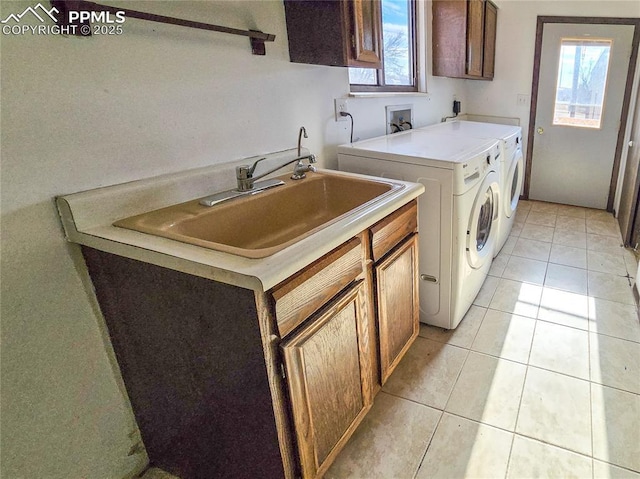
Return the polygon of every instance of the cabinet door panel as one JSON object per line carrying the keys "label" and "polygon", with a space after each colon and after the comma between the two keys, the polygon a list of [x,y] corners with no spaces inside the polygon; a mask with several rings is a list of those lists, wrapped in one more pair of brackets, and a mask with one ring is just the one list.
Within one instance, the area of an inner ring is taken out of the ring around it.
{"label": "cabinet door panel", "polygon": [[353,66],[367,66],[375,68],[381,68],[381,21],[380,0],[354,0],[351,2],[353,10],[352,16],[353,20],[352,31],[354,43],[353,60],[349,63]]}
{"label": "cabinet door panel", "polygon": [[488,0],[432,0],[433,8],[433,22],[432,26],[433,48],[433,75],[438,76],[484,80],[492,80],[494,72],[496,27],[497,21],[497,7]]}
{"label": "cabinet door panel", "polygon": [[469,0],[468,5],[468,18],[467,41],[467,74],[471,76],[476,76],[481,77],[483,72],[483,58],[484,36],[484,0]]}
{"label": "cabinet door panel", "polygon": [[433,0],[432,5],[433,16],[432,33],[432,45],[433,57],[432,66],[434,75],[458,78],[464,77],[466,73],[466,51],[467,9],[466,2],[445,0]]}
{"label": "cabinet door panel", "polygon": [[278,330],[282,338],[290,333],[312,314],[318,310],[332,298],[351,283],[356,277],[362,273],[362,251],[360,238],[354,238],[335,249],[299,273],[273,288],[272,293],[274,299]]}
{"label": "cabinet door panel", "polygon": [[381,49],[382,41],[381,0],[284,0],[290,58],[292,62],[337,66],[349,66],[369,68],[382,68],[382,58]]}
{"label": "cabinet door panel", "polygon": [[374,225],[371,229],[371,237],[373,261],[378,261],[405,238],[417,230],[417,201],[414,200]]}
{"label": "cabinet door panel", "polygon": [[484,60],[483,65],[483,78],[489,79],[493,79],[494,73],[496,36],[497,18],[497,8],[492,2],[486,2],[485,15],[484,48],[483,56]]}
{"label": "cabinet door panel", "polygon": [[303,63],[336,66],[347,66],[348,56],[350,49],[351,37],[348,31],[349,25],[343,20],[345,8],[343,4],[334,0],[284,0],[290,60],[297,63]]}
{"label": "cabinet door panel", "polygon": [[418,335],[419,329],[419,316],[417,274],[417,256],[418,252],[417,235],[414,235],[376,267],[376,276],[378,311],[378,320],[380,339],[380,356],[382,383],[388,378],[406,351]]}
{"label": "cabinet door panel", "polygon": [[362,281],[338,299],[316,318],[312,318],[312,323],[281,346],[286,367],[294,419],[295,431],[304,477],[313,477],[325,470],[333,459],[339,448],[348,438],[370,407],[371,397],[364,385],[370,382],[364,378],[371,372],[366,367],[370,363],[366,327],[366,300]]}

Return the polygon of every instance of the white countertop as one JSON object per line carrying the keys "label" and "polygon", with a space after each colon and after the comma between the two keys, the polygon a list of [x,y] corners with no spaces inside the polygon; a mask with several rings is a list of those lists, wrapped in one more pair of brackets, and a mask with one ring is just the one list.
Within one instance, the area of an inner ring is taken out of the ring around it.
{"label": "white countertop", "polygon": [[[235,165],[243,162],[237,162],[178,173],[57,197],[57,203],[67,239],[72,242],[122,256],[257,291],[266,291],[418,196],[425,190],[422,184],[390,180],[404,186],[373,201],[368,208],[357,210],[281,251],[264,258],[252,259],[113,226],[116,220],[212,194],[233,187]],[[276,163],[297,154],[293,149],[267,156]],[[329,170],[320,170],[324,173],[363,178],[367,176]]]}

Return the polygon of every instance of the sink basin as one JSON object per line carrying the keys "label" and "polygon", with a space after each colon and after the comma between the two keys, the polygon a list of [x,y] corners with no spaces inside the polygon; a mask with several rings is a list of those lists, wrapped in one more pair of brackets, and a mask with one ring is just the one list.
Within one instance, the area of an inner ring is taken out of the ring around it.
{"label": "sink basin", "polygon": [[294,181],[285,176],[281,177],[285,185],[231,200],[209,207],[200,205],[198,199],[149,212],[117,221],[113,225],[203,247],[251,258],[262,258],[273,254],[356,211],[363,209],[376,200],[404,186],[382,180],[370,180],[322,172],[324,173],[309,173],[306,179]]}

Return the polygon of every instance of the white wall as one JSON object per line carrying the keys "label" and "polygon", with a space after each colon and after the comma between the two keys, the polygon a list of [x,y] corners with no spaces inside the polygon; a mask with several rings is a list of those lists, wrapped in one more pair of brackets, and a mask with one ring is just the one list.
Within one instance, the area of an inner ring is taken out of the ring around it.
{"label": "white wall", "polygon": [[[59,195],[294,147],[299,126],[306,126],[310,138],[303,144],[319,155],[321,164],[335,166],[335,145],[348,141],[348,122],[336,123],[333,119],[333,99],[349,95],[346,69],[293,64],[289,63],[282,1],[209,1],[139,2],[126,4],[130,8],[242,28],[258,28],[277,35],[276,42],[267,44],[267,57],[252,56],[246,38],[127,19],[123,35],[76,38],[45,35],[1,36],[1,263],[2,377],[1,476],[9,478],[126,478],[145,466],[146,454],[126,455],[137,441],[135,424],[100,316],[82,282],[85,275],[77,248],[65,243],[52,198]],[[416,116],[418,125],[430,123],[449,113],[453,93],[461,84],[455,80],[433,79],[429,97],[417,97]],[[353,99],[357,135],[362,137],[385,133],[384,104],[408,104],[406,97],[377,99]],[[1,19],[38,2],[3,0],[0,4]]]}
{"label": "white wall", "polygon": [[[76,249],[65,244],[53,202],[53,196],[293,147],[301,124],[306,126],[310,135],[305,145],[322,155],[326,145],[343,141],[333,119],[332,97],[346,94],[348,87],[343,69],[289,64],[282,2],[142,2],[131,8],[243,28],[254,27],[278,35],[275,43],[267,45],[267,57],[252,56],[246,38],[131,20],[124,23],[124,35],[87,38],[44,36],[2,36],[2,426],[2,478],[116,478],[128,476],[146,464],[145,454],[126,456],[136,439],[128,436],[136,427],[127,401],[119,387],[119,373],[112,367],[110,348],[103,338],[103,327],[82,285],[82,267]],[[1,16],[20,12],[34,2],[2,2]]]}

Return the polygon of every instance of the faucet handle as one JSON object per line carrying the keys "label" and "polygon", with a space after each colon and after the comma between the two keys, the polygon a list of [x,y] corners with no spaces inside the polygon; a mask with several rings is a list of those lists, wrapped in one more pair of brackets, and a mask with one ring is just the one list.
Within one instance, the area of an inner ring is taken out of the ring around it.
{"label": "faucet handle", "polygon": [[246,165],[241,165],[236,167],[236,179],[247,179],[252,178],[254,172],[259,162],[266,160],[266,157],[263,157],[254,162],[252,166]]}
{"label": "faucet handle", "polygon": [[[318,162],[317,161],[316,156],[314,154],[310,154],[308,157],[308,160],[310,164]],[[311,170],[314,171],[316,170]]]}
{"label": "faucet handle", "polygon": [[242,165],[240,166],[236,166],[236,178],[239,180],[243,180],[251,178],[253,170],[252,169],[249,165]]}

